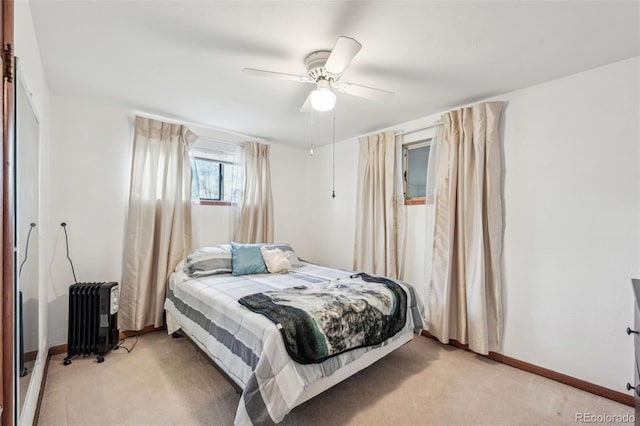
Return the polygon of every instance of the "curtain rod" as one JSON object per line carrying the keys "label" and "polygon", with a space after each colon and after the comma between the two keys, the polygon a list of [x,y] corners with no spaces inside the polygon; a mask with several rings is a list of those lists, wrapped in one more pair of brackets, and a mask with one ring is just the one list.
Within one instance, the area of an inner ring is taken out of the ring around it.
{"label": "curtain rod", "polygon": [[407,134],[414,133],[420,131],[425,130],[442,125],[444,123],[441,121],[437,121],[427,126],[413,130],[405,131],[399,130],[401,131],[396,132],[395,136],[401,136]]}
{"label": "curtain rod", "polygon": [[243,142],[234,142],[221,139],[214,138],[205,136],[199,136],[198,134],[198,139],[206,140],[208,141],[221,143],[229,145],[238,146]]}
{"label": "curtain rod", "polygon": [[[433,123],[424,127],[412,130],[407,131],[401,130],[395,130],[394,132],[396,137],[401,136],[407,134],[413,133],[424,130],[442,125],[444,123],[441,121],[437,121]],[[361,136],[364,137],[373,136],[379,133],[384,132],[382,131],[378,131],[380,132],[369,134],[370,135]]]}
{"label": "curtain rod", "polygon": [[249,140],[259,142],[266,142],[266,139],[245,134],[201,123],[191,122],[179,119],[166,117],[161,115],[149,113],[141,111],[134,111],[133,121],[135,121],[135,116],[137,115],[142,116],[148,118],[171,122],[188,126],[204,128],[211,130],[236,136]]}
{"label": "curtain rod", "polygon": [[213,154],[225,156],[234,155],[234,151],[226,151],[223,149],[215,149],[207,147],[199,146],[192,146],[191,149],[195,156],[197,157],[197,155],[201,153],[204,154]]}

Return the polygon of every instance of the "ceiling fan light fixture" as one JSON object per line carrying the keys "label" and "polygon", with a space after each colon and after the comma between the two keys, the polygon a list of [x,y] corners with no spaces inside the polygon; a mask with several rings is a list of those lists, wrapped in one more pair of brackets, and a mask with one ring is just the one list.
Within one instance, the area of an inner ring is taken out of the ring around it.
{"label": "ceiling fan light fixture", "polygon": [[359,97],[365,99],[377,101],[388,101],[394,96],[393,92],[341,81],[342,74],[363,46],[356,40],[350,37],[340,36],[337,40],[332,50],[319,50],[307,55],[305,59],[305,66],[308,74],[303,76],[250,68],[246,68],[242,71],[248,75],[260,77],[268,77],[291,81],[299,83],[316,84],[317,88],[308,95],[299,111],[306,113],[312,111],[330,111],[335,107],[336,99],[336,92],[332,88],[342,93]]}
{"label": "ceiling fan light fixture", "polygon": [[318,88],[312,91],[310,95],[310,101],[312,108],[318,111],[322,112],[332,110],[335,106],[336,100],[336,96],[330,88],[328,84],[324,85],[319,83]]}

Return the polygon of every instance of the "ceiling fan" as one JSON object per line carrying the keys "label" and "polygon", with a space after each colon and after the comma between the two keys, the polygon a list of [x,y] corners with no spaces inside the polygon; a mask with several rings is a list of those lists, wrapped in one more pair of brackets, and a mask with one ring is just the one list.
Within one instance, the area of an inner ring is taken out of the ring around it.
{"label": "ceiling fan", "polygon": [[302,76],[249,68],[245,68],[243,72],[247,75],[280,79],[303,83],[316,84],[316,89],[310,93],[300,110],[302,112],[310,112],[312,108],[318,111],[329,111],[335,107],[336,95],[332,89],[348,94],[375,101],[385,101],[390,99],[394,96],[393,92],[373,88],[356,84],[339,81],[342,74],[363,46],[353,38],[340,36],[331,51],[317,51],[310,54],[305,58],[305,64],[307,71],[307,76]]}

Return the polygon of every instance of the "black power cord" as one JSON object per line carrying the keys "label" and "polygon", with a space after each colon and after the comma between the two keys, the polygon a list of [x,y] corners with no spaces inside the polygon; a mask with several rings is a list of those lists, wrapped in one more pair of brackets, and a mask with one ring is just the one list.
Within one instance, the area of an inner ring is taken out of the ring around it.
{"label": "black power cord", "polygon": [[69,249],[68,236],[66,228],[66,223],[62,222],[61,225],[63,228],[65,234],[66,252],[66,256],[70,263],[74,279],[74,281],[77,285],[77,280],[75,272],[73,263],[69,255]]}
{"label": "black power cord", "polygon": [[25,263],[26,263],[28,256],[29,246],[30,236],[33,229],[36,225],[35,223],[31,223],[30,225],[30,229],[29,229],[26,241],[25,250],[25,256],[19,267],[19,277],[21,274],[21,272]]}
{"label": "black power cord", "polygon": [[126,353],[131,353],[134,348],[138,342],[138,338],[137,336],[133,336],[135,337],[135,341],[131,347],[129,348],[125,346],[122,346],[125,341],[128,338],[122,339],[120,340],[118,344],[114,349],[119,349],[121,348],[126,350],[128,352]]}

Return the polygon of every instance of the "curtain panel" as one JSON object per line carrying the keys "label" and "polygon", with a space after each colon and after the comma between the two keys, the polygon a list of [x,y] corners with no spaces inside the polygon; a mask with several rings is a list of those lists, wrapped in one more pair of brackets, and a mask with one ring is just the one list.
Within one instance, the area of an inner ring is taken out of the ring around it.
{"label": "curtain panel", "polygon": [[501,264],[503,227],[501,182],[502,172],[502,158],[499,126],[502,107],[501,101],[479,104],[449,112],[442,117],[443,124],[442,135],[438,148],[439,153],[435,202],[435,218],[433,244],[433,261],[428,300],[428,331],[444,343],[452,339],[468,344],[470,349],[483,355],[500,349],[503,325]]}
{"label": "curtain panel", "polygon": [[274,235],[273,204],[269,155],[271,146],[254,142],[246,142],[244,146],[243,176],[244,183],[243,192],[237,197],[240,201],[236,207],[239,212],[234,229],[234,241],[241,243],[264,243],[273,242]]}
{"label": "curtain panel", "polygon": [[148,325],[161,326],[163,322],[163,309],[168,277],[178,262],[191,250],[191,168],[189,154],[190,145],[196,136],[183,126],[136,116],[135,121],[129,203],[124,250],[124,261],[119,316],[121,330],[139,330]]}
{"label": "curtain panel", "polygon": [[353,270],[402,279],[404,272],[405,227],[404,210],[404,201],[401,177],[401,169],[397,153],[394,132],[388,132],[360,138],[359,145],[358,178],[356,209],[356,228]]}
{"label": "curtain panel", "polygon": [[427,168],[426,185],[426,198],[431,201],[425,205],[424,214],[425,231],[424,236],[425,245],[424,262],[424,280],[413,284],[416,290],[424,304],[425,308],[428,307],[429,282],[431,275],[433,263],[433,242],[435,215],[435,190],[437,182],[437,176],[439,152],[439,146],[443,136],[443,125],[436,125],[434,129],[431,142]]}

